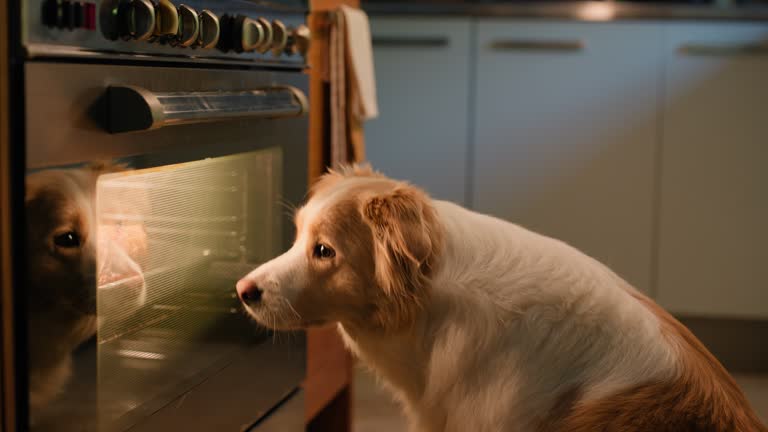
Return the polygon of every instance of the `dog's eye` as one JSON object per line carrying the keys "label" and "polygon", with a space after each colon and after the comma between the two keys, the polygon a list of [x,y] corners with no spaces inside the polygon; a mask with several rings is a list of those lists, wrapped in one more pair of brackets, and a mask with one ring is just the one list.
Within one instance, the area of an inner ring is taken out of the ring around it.
{"label": "dog's eye", "polygon": [[81,244],[81,240],[79,235],[75,232],[70,231],[63,234],[58,235],[54,237],[54,243],[57,247],[64,248],[78,248]]}
{"label": "dog's eye", "polygon": [[314,257],[318,258],[325,259],[333,258],[335,255],[335,251],[329,247],[323,244],[318,243],[314,248],[313,253]]}

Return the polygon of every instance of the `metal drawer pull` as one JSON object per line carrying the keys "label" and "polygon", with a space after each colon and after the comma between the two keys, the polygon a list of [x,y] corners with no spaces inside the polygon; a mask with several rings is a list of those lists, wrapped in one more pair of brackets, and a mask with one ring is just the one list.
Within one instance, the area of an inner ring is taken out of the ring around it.
{"label": "metal drawer pull", "polygon": [[709,56],[726,55],[768,55],[768,42],[756,42],[752,43],[738,43],[728,44],[724,43],[720,44],[714,43],[687,43],[680,46],[679,51],[684,54]]}
{"label": "metal drawer pull", "polygon": [[107,127],[110,133],[117,133],[155,129],[167,126],[247,118],[270,118],[293,117],[305,114],[308,110],[307,98],[301,90],[288,86],[272,87],[245,91],[223,92],[179,92],[155,93],[140,87],[132,86],[109,86],[106,95],[108,110]]}
{"label": "metal drawer pull", "polygon": [[497,40],[490,43],[490,49],[497,51],[529,51],[533,52],[537,51],[548,52],[574,52],[584,50],[584,45],[583,41],[577,40],[550,40],[528,39],[508,39],[506,40]]}
{"label": "metal drawer pull", "polygon": [[402,47],[425,48],[445,47],[449,45],[450,40],[446,37],[373,37],[372,42],[373,46],[380,47]]}

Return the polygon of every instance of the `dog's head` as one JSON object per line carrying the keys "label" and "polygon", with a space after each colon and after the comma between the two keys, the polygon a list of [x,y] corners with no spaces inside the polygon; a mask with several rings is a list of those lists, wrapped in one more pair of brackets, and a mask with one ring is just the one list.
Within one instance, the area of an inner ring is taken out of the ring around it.
{"label": "dog's head", "polygon": [[51,170],[28,175],[26,182],[26,194],[28,279],[27,286],[30,308],[48,311],[66,311],[81,315],[95,314],[96,232],[94,206],[94,197],[96,176],[85,170]]}
{"label": "dog's head", "polygon": [[[98,223],[96,211],[96,186],[98,178],[101,174],[122,170],[121,166],[99,165],[80,169],[40,171],[27,176],[25,201],[27,217],[26,239],[28,264],[27,281],[28,303],[33,315],[61,321],[65,316],[74,321],[84,316],[96,315],[96,285],[102,285],[105,277],[140,277],[140,291],[145,289],[140,267],[126,252],[120,240],[109,227]],[[135,295],[143,300],[143,291]],[[63,331],[67,323],[60,322]],[[97,258],[100,264],[97,269]]]}
{"label": "dog's head", "polygon": [[308,201],[295,215],[296,239],[292,247],[284,254],[260,266],[237,283],[237,291],[249,314],[266,327],[289,329],[334,322],[366,329],[396,331],[412,324],[429,293],[429,279],[435,269],[442,246],[443,231],[427,194],[410,185],[389,179],[372,171],[367,167],[355,166],[325,175],[313,188]]}

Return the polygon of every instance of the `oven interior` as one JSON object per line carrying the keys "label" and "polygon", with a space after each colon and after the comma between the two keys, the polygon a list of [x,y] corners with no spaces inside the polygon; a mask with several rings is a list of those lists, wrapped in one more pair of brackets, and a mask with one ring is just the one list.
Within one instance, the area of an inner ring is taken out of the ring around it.
{"label": "oven interior", "polygon": [[[242,312],[232,288],[234,279],[281,251],[279,196],[282,166],[280,149],[276,148],[156,168],[107,174],[100,177],[96,188],[97,212],[101,244],[114,243],[100,248],[98,261],[97,312],[99,323],[97,336],[98,412],[103,429],[150,401],[161,405],[164,397],[172,400],[247,343],[253,343],[255,327],[243,322]],[[119,263],[127,257],[134,265]]]}

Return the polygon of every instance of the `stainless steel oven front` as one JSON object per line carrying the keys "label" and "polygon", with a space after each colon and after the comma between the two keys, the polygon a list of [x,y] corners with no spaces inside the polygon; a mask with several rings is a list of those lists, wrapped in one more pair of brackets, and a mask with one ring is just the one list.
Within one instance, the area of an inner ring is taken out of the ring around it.
{"label": "stainless steel oven front", "polygon": [[19,345],[26,351],[26,399],[19,405],[33,431],[303,430],[302,382],[305,364],[304,334],[272,334],[250,321],[242,311],[233,288],[238,277],[288,247],[293,237],[289,208],[303,199],[307,183],[307,77],[304,73],[308,39],[305,1],[188,0],[185,5],[163,0],[50,1],[22,1],[24,130],[26,170],[23,237],[27,274],[14,290],[26,303],[15,319],[28,338]]}

